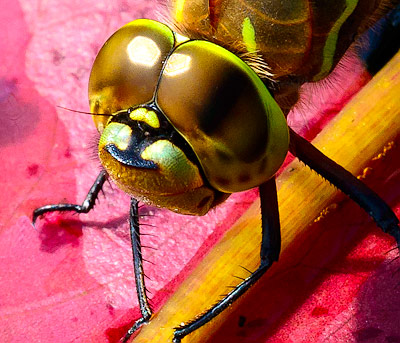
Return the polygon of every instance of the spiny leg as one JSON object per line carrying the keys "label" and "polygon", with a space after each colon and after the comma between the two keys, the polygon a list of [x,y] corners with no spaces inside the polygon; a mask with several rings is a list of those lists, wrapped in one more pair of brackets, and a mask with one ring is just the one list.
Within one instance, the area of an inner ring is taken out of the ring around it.
{"label": "spiny leg", "polygon": [[370,215],[381,229],[385,232],[391,235],[396,239],[397,245],[400,249],[400,239],[399,220],[391,209],[378,195],[362,182],[345,169],[330,159],[322,153],[309,142],[290,129],[290,145],[289,149],[291,153],[330,182],[353,200]]}
{"label": "spiny leg", "polygon": [[48,205],[38,208],[34,210],[32,221],[34,225],[38,217],[48,212],[61,211],[70,211],[78,213],[87,213],[93,208],[98,195],[102,188],[108,176],[106,171],[102,170],[97,177],[95,181],[89,191],[85,199],[81,205],[75,204],[58,204]]}
{"label": "spiny leg", "polygon": [[267,271],[274,261],[278,260],[281,244],[280,228],[276,186],[274,177],[259,187],[261,203],[262,225],[262,239],[260,251],[261,261],[259,267],[248,277],[216,304],[192,321],[175,329],[173,342],[177,343],[181,342],[182,338],[209,322],[247,291]]}
{"label": "spiny leg", "polygon": [[[130,219],[130,233],[133,256],[134,269],[137,291],[142,317],[138,320],[135,323],[121,341],[122,342],[126,342],[129,338],[139,327],[150,319],[152,312],[148,302],[144,280],[143,264],[142,259],[139,228],[138,211],[138,200],[131,198]],[[33,215],[33,223],[34,225],[38,217],[48,212],[59,211],[72,211],[78,213],[88,213],[93,207],[100,191],[108,177],[107,173],[103,170],[99,174],[89,191],[82,205],[72,204],[61,204],[47,205],[34,210]]]}
{"label": "spiny leg", "polygon": [[142,254],[141,250],[140,233],[138,209],[138,201],[131,197],[130,216],[129,222],[130,224],[130,232],[133,260],[135,279],[137,294],[142,317],[136,321],[126,334],[120,341],[122,343],[126,342],[136,330],[138,330],[141,326],[149,321],[152,315],[152,311],[149,304],[145,286]]}

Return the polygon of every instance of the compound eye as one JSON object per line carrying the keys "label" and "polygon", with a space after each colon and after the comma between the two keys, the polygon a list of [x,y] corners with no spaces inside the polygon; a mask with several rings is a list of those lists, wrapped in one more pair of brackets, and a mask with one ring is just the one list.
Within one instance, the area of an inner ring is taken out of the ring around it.
{"label": "compound eye", "polygon": [[[152,99],[162,67],[164,60],[174,45],[174,34],[166,25],[151,20],[141,19],[127,24],[113,34],[100,50],[93,65],[89,82],[89,100],[91,113],[105,113],[109,114],[141,104],[148,102]],[[101,133],[109,117],[94,116],[96,126]]]}
{"label": "compound eye", "polygon": [[208,181],[215,189],[228,194],[256,187],[273,176],[284,160],[288,147],[288,130],[285,118],[281,110],[259,77],[238,57],[221,47],[209,42],[199,40],[186,42],[178,46],[168,58],[165,64],[157,93],[157,102],[173,126],[188,142],[197,156]]}

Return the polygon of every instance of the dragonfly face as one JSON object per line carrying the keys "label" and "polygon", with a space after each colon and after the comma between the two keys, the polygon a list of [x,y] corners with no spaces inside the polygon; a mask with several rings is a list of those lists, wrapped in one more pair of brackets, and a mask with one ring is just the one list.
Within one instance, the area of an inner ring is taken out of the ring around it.
{"label": "dragonfly face", "polygon": [[201,215],[228,197],[230,193],[245,190],[258,186],[273,176],[284,160],[288,149],[288,130],[283,113],[255,72],[234,54],[212,43],[201,40],[178,40],[174,32],[164,25],[150,20],[137,20],[118,30],[105,44],[94,62],[89,85],[89,96],[92,113],[111,113],[111,117],[93,116],[98,129],[102,133],[99,143],[99,156],[104,167],[118,186],[134,197],[181,213]]}

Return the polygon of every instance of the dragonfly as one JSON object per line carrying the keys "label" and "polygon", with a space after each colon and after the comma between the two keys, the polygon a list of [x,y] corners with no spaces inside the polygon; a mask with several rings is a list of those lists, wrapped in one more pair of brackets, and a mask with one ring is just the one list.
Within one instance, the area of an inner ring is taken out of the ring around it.
{"label": "dragonfly", "polygon": [[261,201],[262,235],[259,267],[210,309],[175,329],[173,342],[177,343],[192,332],[215,318],[259,280],[279,258],[281,239],[275,175],[289,151],[360,205],[374,220],[381,229],[395,238],[398,248],[400,244],[399,221],[388,205],[374,192],[350,173],[324,155],[287,125],[286,116],[299,99],[299,90],[302,84],[324,79],[338,63],[355,38],[393,7],[399,1],[383,1],[352,0],[317,2],[302,0],[295,1],[173,0],[167,4],[172,17],[170,25],[146,19],[135,20],[116,31],[101,48],[92,67],[89,84],[90,113],[99,132],[98,155],[103,167],[82,204],[57,204],[40,207],[33,212],[33,221],[48,212],[63,211],[86,213],[91,210],[106,180],[110,179],[121,189],[131,196],[129,223],[137,293],[142,315],[120,341],[125,342],[144,324],[150,321],[153,314],[146,291],[141,246],[138,207],[139,201],[188,215],[203,215],[226,200],[233,193],[258,187]]}

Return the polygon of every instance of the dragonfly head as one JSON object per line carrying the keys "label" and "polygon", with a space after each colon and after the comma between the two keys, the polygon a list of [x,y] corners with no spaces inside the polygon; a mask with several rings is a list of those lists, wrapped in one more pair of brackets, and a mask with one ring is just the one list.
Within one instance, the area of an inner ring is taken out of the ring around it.
{"label": "dragonfly head", "polygon": [[99,156],[104,167],[119,187],[131,195],[150,203],[182,213],[202,215],[233,193],[256,187],[273,176],[282,163],[288,149],[288,131],[284,115],[256,73],[238,57],[220,46],[203,40],[183,40],[165,25],[149,20],[137,20],[122,27],[104,44],[93,65],[89,85],[89,102],[93,113],[113,114],[110,116],[94,116],[95,123],[101,135],[99,143]]}

